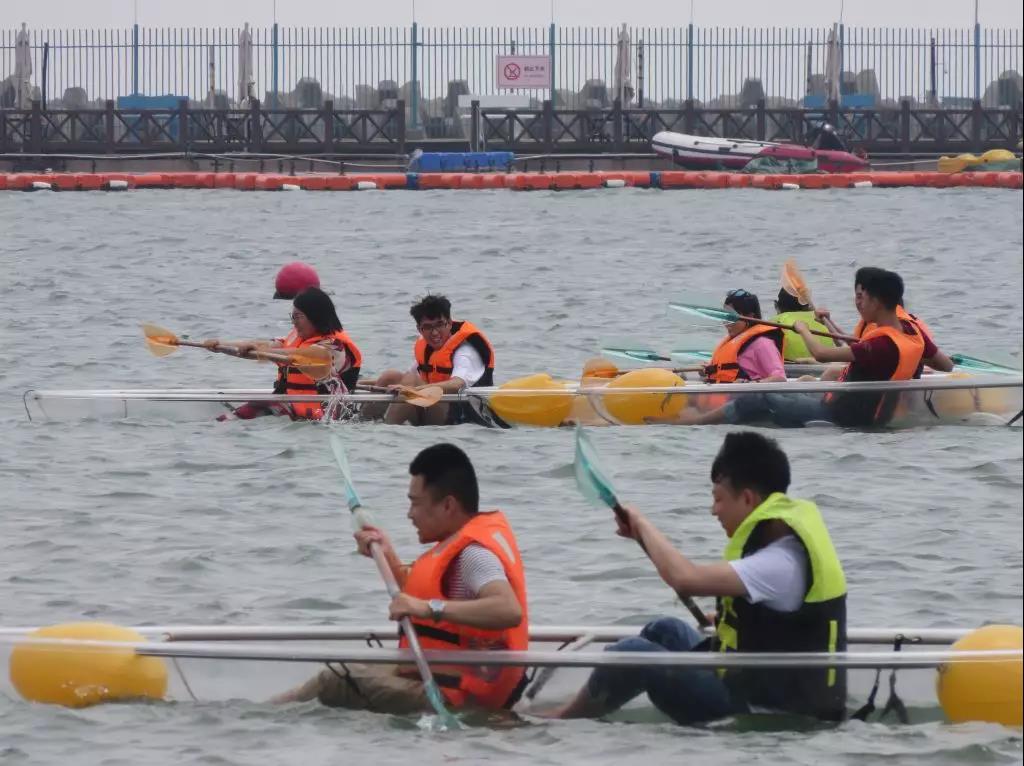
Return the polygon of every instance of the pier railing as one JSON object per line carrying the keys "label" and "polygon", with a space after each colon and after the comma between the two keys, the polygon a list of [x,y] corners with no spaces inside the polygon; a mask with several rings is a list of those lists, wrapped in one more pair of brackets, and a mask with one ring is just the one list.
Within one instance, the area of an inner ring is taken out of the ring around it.
{"label": "pier railing", "polygon": [[100,110],[44,110],[37,100],[29,110],[0,109],[0,154],[138,154],[162,152],[221,154],[241,152],[310,155],[404,154],[414,147],[451,151],[474,149],[507,150],[522,154],[607,153],[649,153],[651,137],[663,130],[699,135],[804,144],[812,131],[828,121],[853,149],[862,149],[871,155],[979,152],[994,148],[1014,148],[1021,139],[1024,107],[987,109],[978,101],[963,109],[913,107],[906,99],[895,109],[843,109],[834,101],[822,109],[769,108],[763,98],[752,109],[702,108],[687,100],[680,109],[623,109],[617,100],[610,109],[556,109],[549,99],[538,109],[489,109],[474,101],[468,113],[451,126],[447,137],[433,138],[407,130],[405,102],[398,100],[392,109],[337,109],[331,101],[316,109],[264,109],[256,99],[248,109],[194,109],[183,99],[177,109],[117,110],[111,100]]}

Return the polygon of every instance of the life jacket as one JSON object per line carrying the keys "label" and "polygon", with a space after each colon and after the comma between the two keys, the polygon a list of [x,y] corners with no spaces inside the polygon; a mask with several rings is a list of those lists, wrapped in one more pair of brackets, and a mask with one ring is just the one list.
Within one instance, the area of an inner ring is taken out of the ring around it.
{"label": "life jacket", "polygon": [[[858,392],[828,393],[822,399],[830,407],[832,419],[837,425],[847,426],[885,425],[891,420],[901,398],[899,392],[872,393]],[[925,341],[920,331],[912,322],[902,321],[903,332],[891,327],[874,326],[862,336],[861,341],[880,336],[889,337],[896,344],[899,354],[898,364],[888,380],[909,380],[920,376]],[[877,379],[868,377],[858,362],[850,362],[840,374],[838,380],[853,382]]]}
{"label": "life jacket", "polygon": [[[912,324],[930,338],[934,340],[934,336],[930,329],[925,322],[916,316],[906,311],[903,306],[897,304],[896,311],[897,318],[901,320]],[[861,340],[865,332],[876,327],[876,323],[867,323],[861,318],[853,331],[853,336]]]}
{"label": "life jacket", "polygon": [[[303,340],[294,332],[288,335],[282,345],[286,348],[299,348],[313,345],[326,340],[342,345],[348,358],[349,367],[340,377],[347,390],[353,390],[358,380],[362,359],[361,351],[343,329],[329,334],[312,336]],[[281,366],[274,392],[290,395],[308,395],[318,393],[327,394],[331,393],[324,384],[319,384],[295,366]],[[319,419],[322,414],[321,404],[314,402],[293,402],[291,406],[294,417],[305,419]]]}
{"label": "life jacket", "polygon": [[464,343],[470,343],[479,354],[484,363],[486,373],[472,385],[485,386],[493,386],[494,350],[488,340],[478,328],[468,321],[452,322],[451,335],[442,347],[436,350],[429,346],[422,336],[418,338],[414,346],[414,354],[421,379],[427,383],[438,383],[451,379],[454,365],[453,358],[455,351]]}
{"label": "life jacket", "polygon": [[[846,650],[846,584],[844,572],[823,519],[815,504],[776,492],[763,501],[739,526],[725,547],[724,560],[735,561],[767,546],[762,523],[778,519],[798,537],[807,557],[808,588],[801,605],[795,612],[780,612],[762,604],[752,604],[741,596],[718,598],[715,648],[724,652],[841,652]],[[719,670],[733,695],[749,704],[814,716],[826,720],[840,720],[845,716],[846,674],[843,668],[776,669],[744,669]]]}
{"label": "life jacket", "polygon": [[[413,563],[402,589],[408,595],[425,600],[445,598],[442,585],[446,573],[460,552],[472,543],[481,545],[499,558],[522,611],[522,619],[518,626],[502,630],[486,630],[446,621],[412,619],[422,648],[444,650],[527,650],[529,643],[529,629],[525,575],[516,539],[504,514],[499,511],[478,513],[452,536],[437,544]],[[435,679],[448,701],[455,707],[470,703],[490,709],[508,708],[515,703],[525,684],[525,669],[520,667],[442,666],[436,669]],[[404,636],[399,646],[408,646]]]}
{"label": "life jacket", "polygon": [[[812,356],[803,338],[799,333],[788,329],[783,331],[783,345],[782,352],[784,360],[788,362],[805,359]],[[829,332],[828,328],[822,323],[816,319],[813,310],[806,311],[794,311],[778,314],[772,321],[779,323],[791,325],[798,321],[806,323],[809,329],[821,332]],[[830,347],[835,346],[835,341],[831,338],[818,335],[817,339],[822,345]]]}
{"label": "life jacket", "polygon": [[[763,336],[770,338],[781,351],[783,343],[781,330],[770,326],[757,324],[750,327],[735,337],[727,336],[716,346],[709,363],[704,369],[707,383],[732,383],[738,379],[749,380],[749,375],[741,368],[738,359],[743,350],[756,339]],[[709,411],[725,405],[730,399],[729,394],[713,394],[696,397],[697,407],[703,411]]]}

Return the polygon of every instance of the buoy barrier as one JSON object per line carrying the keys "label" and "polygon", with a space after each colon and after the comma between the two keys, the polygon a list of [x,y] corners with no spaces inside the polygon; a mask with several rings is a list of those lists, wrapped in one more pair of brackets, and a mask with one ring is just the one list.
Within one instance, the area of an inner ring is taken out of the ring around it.
{"label": "buoy barrier", "polygon": [[565,191],[631,187],[667,189],[720,189],[753,188],[767,190],[801,189],[810,190],[866,188],[1024,188],[1024,173],[1012,171],[983,171],[967,173],[944,173],[929,171],[868,171],[828,174],[752,174],[717,171],[670,170],[666,171],[593,171],[482,173],[458,172],[424,173],[381,172],[331,175],[235,172],[54,173],[0,173],[0,190],[29,191],[51,189],[55,191],[75,191],[145,189],[231,189],[243,191],[277,191],[293,188],[310,191],[353,191],[377,189],[428,190],[443,189],[510,189],[520,191],[556,190]]}

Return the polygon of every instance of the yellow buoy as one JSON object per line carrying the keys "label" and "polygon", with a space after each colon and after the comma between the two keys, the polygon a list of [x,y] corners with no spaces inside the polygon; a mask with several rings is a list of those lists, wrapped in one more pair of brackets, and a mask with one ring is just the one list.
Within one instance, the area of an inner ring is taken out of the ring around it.
{"label": "yellow buoy", "polygon": [[[999,414],[1015,413],[1020,407],[1015,405],[1013,398],[1014,390],[1009,387],[1003,388],[957,389],[940,389],[932,392],[930,401],[936,413],[943,418],[968,416],[976,412]],[[970,373],[956,372],[948,374],[948,378],[972,378]]]}
{"label": "yellow buoy", "polygon": [[[560,425],[568,416],[572,407],[573,396],[562,383],[554,380],[545,372],[508,381],[501,385],[498,391],[490,396],[489,405],[494,412],[507,422],[546,427],[555,427]],[[503,394],[501,389],[535,390],[540,393],[531,395],[513,394]]]}
{"label": "yellow buoy", "polygon": [[[677,415],[686,405],[687,397],[682,394],[649,393],[604,394],[602,401],[605,410],[615,419],[624,424],[643,424],[646,417],[671,417]],[[643,368],[628,372],[618,377],[608,384],[607,389],[643,387],[681,387],[685,385],[685,381],[670,370],[661,368]]]}
{"label": "yellow buoy", "polygon": [[[993,722],[1018,727],[1022,726],[1022,660],[1017,659],[982,663],[966,662],[951,662],[939,667],[937,681],[937,696],[948,719],[955,723],[971,721]],[[1020,626],[1002,625],[987,625],[968,634],[952,645],[953,651],[1008,649],[1021,650],[1024,645],[1024,631]]]}
{"label": "yellow buoy", "polygon": [[[162,700],[167,689],[167,670],[163,659],[136,655],[130,647],[62,645],[25,642],[14,647],[9,660],[10,679],[15,688],[26,700],[72,707],[84,707],[107,701],[144,698]],[[65,639],[111,642],[143,642],[145,638],[133,630],[106,623],[70,623],[39,628],[27,638]]]}

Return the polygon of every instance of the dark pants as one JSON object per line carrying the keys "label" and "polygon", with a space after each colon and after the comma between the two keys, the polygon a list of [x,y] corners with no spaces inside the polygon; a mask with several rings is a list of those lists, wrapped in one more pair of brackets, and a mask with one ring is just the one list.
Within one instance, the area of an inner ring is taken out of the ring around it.
{"label": "dark pants", "polygon": [[[707,722],[747,711],[747,707],[733,699],[727,687],[714,670],[699,668],[624,668],[600,667],[593,672],[588,681],[588,692],[593,698],[603,701],[608,708],[617,709],[640,694],[645,692],[659,710],[681,725]],[[621,640],[608,647],[608,651],[700,651],[705,640],[696,629],[676,618],[661,618],[646,625],[639,636]]]}

